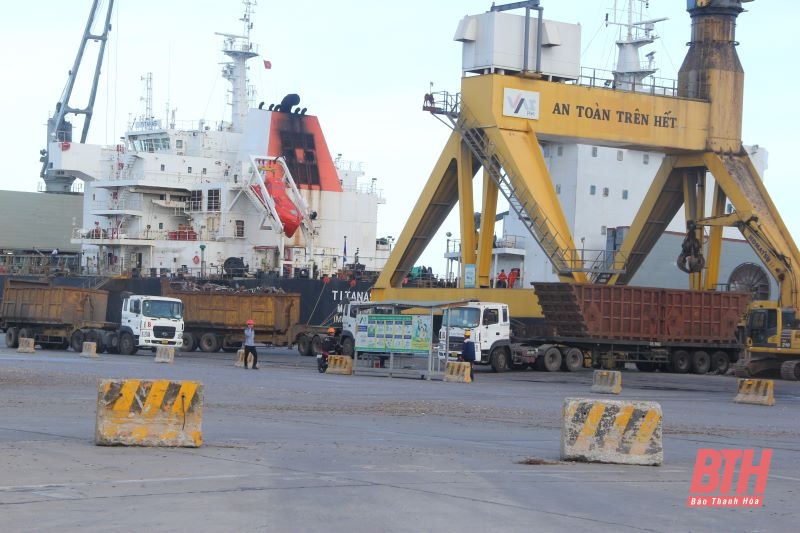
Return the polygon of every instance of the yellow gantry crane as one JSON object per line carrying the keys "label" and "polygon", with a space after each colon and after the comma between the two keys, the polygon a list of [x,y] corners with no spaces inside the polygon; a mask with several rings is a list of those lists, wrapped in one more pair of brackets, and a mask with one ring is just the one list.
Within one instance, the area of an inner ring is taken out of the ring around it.
{"label": "yellow gantry crane", "polygon": [[[540,52],[558,39],[558,28],[542,22],[542,9],[537,0],[492,7],[489,17],[511,8],[525,8],[525,44],[535,34],[536,65],[531,70],[527,46],[523,67],[516,71],[491,68],[480,74],[462,77],[460,95],[426,96],[425,109],[448,116],[454,128],[372,293],[372,299],[446,299],[456,297],[508,302],[513,317],[541,317],[532,289],[501,292],[489,287],[496,207],[502,194],[547,255],[561,281],[627,284],[680,208],[685,205],[688,234],[677,263],[689,274],[690,289],[710,289],[717,286],[723,226],[738,226],[780,284],[782,305],[798,307],[797,282],[792,268],[800,254],[741,143],[744,73],[736,53],[735,22],[745,0],[692,0],[688,6],[692,24],[690,47],[679,73],[677,94],[670,95],[594,80],[584,85],[539,71]],[[547,142],[570,142],[660,152],[666,155],[620,249],[612,255],[590,263],[583,261],[570,230],[545,163],[540,144]],[[404,279],[456,204],[459,208],[461,237],[460,288],[402,288]],[[475,220],[472,181],[483,167],[479,228]],[[706,172],[714,175],[714,205],[705,206]],[[466,41],[471,37],[468,20],[458,29]],[[539,12],[538,22],[529,18],[531,9]],[[727,202],[733,205],[733,213],[724,212]],[[704,245],[705,227],[710,233]]]}

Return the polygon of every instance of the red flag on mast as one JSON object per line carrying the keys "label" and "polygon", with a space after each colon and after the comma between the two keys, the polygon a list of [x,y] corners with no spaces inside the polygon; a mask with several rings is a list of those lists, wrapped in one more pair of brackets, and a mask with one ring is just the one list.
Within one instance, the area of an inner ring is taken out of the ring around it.
{"label": "red flag on mast", "polygon": [[270,61],[268,60],[263,60],[264,68],[267,69],[271,69],[272,66]]}

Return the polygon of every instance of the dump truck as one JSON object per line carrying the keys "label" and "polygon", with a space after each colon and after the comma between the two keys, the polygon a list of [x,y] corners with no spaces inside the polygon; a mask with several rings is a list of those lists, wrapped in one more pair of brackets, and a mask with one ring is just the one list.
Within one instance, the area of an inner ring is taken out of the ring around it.
{"label": "dump truck", "polygon": [[187,281],[175,281],[165,280],[162,285],[162,295],[178,298],[183,302],[185,326],[182,351],[191,352],[198,349],[210,353],[219,351],[236,352],[243,344],[245,323],[251,318],[255,323],[256,343],[272,346],[288,346],[297,345],[298,352],[305,356],[314,356],[319,350],[328,326],[299,324],[301,296],[296,293],[287,293],[267,287],[246,289],[208,284],[198,284]]}
{"label": "dump truck", "polygon": [[0,326],[5,332],[6,346],[13,348],[18,347],[20,338],[32,338],[36,344],[46,348],[82,350],[84,342],[95,342],[98,353],[105,351],[130,355],[141,349],[153,350],[159,346],[181,347],[183,332],[183,305],[179,299],[154,296],[125,294],[121,304],[121,320],[117,322],[106,321],[109,296],[109,291],[67,286],[55,286],[51,283],[7,278],[4,283],[2,304],[0,302]]}
{"label": "dump truck", "polygon": [[[631,362],[641,371],[661,371],[705,373],[711,370],[724,374],[744,350],[743,323],[752,296],[745,292],[699,291],[642,287],[562,283],[533,283],[546,323],[546,334],[530,337],[507,335],[507,308],[505,304],[474,302],[452,310],[449,318],[445,315],[440,333],[440,352],[442,357],[458,352],[464,329],[472,329],[474,339],[481,352],[480,363],[489,364],[497,372],[528,365],[550,371],[561,370],[574,371],[584,366],[615,368]],[[472,309],[471,313],[457,310]]]}

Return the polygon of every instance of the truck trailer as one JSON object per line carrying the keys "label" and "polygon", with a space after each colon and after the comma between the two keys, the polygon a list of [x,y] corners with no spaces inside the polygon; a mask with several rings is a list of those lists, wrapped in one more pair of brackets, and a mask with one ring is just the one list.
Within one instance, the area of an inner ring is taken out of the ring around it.
{"label": "truck trailer", "polygon": [[191,352],[199,349],[208,353],[220,351],[235,352],[243,345],[245,323],[251,318],[255,323],[255,342],[272,346],[291,346],[296,344],[301,355],[312,356],[318,351],[327,327],[299,324],[301,297],[296,293],[288,293],[268,288],[240,289],[210,284],[198,284],[186,281],[170,281],[164,280],[161,294],[181,299],[184,305],[185,330],[183,336],[183,352]]}
{"label": "truck trailer", "polygon": [[183,305],[179,299],[151,296],[126,294],[122,301],[121,318],[119,322],[106,321],[109,291],[67,286],[55,286],[50,283],[9,278],[5,282],[2,302],[0,306],[0,326],[5,332],[6,346],[13,348],[18,347],[20,338],[32,338],[36,344],[46,348],[82,350],[83,342],[96,342],[98,352],[133,354],[139,349],[154,349],[158,346],[182,347],[183,330]]}
{"label": "truck trailer", "polygon": [[742,325],[752,295],[743,292],[699,291],[641,287],[562,283],[533,283],[546,323],[546,334],[534,336],[512,336],[508,307],[503,303],[471,302],[444,315],[440,337],[440,357],[459,352],[464,329],[470,329],[480,355],[476,363],[490,364],[496,372],[533,365],[538,369],[575,371],[583,366],[613,368],[632,362],[641,371],[663,370],[684,373],[726,372],[731,364],[738,360],[743,349]]}

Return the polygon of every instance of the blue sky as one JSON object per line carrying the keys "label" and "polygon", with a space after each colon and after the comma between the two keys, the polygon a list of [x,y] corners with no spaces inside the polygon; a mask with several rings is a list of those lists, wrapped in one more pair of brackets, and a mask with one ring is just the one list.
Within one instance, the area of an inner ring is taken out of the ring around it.
{"label": "blue sky", "polygon": [[[274,2],[260,0],[254,11],[252,39],[273,68],[265,71],[258,60],[251,61],[251,80],[263,101],[278,102],[286,93],[297,92],[308,112],[319,116],[332,154],[363,163],[368,178],[375,177],[387,200],[380,217],[379,235],[397,237],[449,134],[449,129],[421,109],[422,97],[433,81],[434,90],[459,91],[461,45],[451,39],[460,18],[488,10],[491,1],[462,0],[458,2],[353,0],[336,2],[301,0]],[[110,42],[89,137],[89,142],[114,144],[133,114],[143,112],[144,74],[153,73],[155,116],[165,117],[167,102],[179,121],[205,119],[213,123],[230,115],[224,98],[228,85],[219,75],[222,39],[213,32],[240,33],[241,0],[117,0]],[[38,151],[44,147],[45,125],[65,85],[91,5],[91,0],[42,0],[6,5],[0,24],[2,91],[6,122],[0,133],[0,156],[5,167],[0,179],[0,189],[35,191],[39,183]],[[799,85],[794,63],[796,24],[800,17],[800,3],[787,0],[755,0],[739,18],[737,28],[738,50],[746,75],[743,141],[768,148],[770,162],[764,181],[792,233],[800,236],[800,211],[795,207],[794,130],[800,111],[793,98]],[[582,65],[611,70],[615,57],[616,31],[603,25],[604,16],[614,6],[614,0],[542,0],[545,18],[582,24]],[[670,18],[656,26],[661,39],[653,45],[662,77],[674,78],[684,56],[690,33],[690,20],[683,0],[650,0],[649,16]],[[445,231],[458,232],[458,222],[451,216],[421,261],[444,273]]]}

